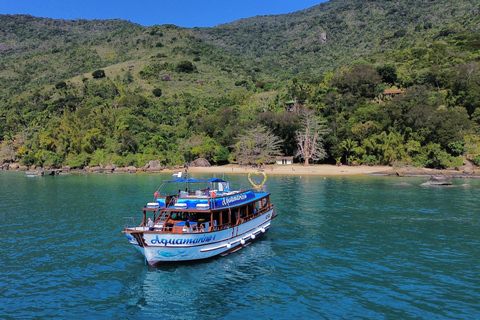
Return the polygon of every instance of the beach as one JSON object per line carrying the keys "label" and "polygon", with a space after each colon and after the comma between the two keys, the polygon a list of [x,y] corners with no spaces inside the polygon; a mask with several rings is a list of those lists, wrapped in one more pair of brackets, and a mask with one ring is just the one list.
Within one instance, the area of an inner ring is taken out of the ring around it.
{"label": "beach", "polygon": [[[294,175],[305,176],[309,175],[322,176],[347,176],[369,174],[387,172],[393,168],[386,166],[347,166],[325,165],[311,165],[307,166],[296,164],[292,165],[267,165],[262,168],[249,167],[234,165],[215,166],[205,167],[189,167],[188,172],[191,173],[202,173],[209,174],[213,173],[238,174],[248,174],[249,172],[262,170],[269,175]],[[172,170],[171,172],[178,171],[180,170]]]}

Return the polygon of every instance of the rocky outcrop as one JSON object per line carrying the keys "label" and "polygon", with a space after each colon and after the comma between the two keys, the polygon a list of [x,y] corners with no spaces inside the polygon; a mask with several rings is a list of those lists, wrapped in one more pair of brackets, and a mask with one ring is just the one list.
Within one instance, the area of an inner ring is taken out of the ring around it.
{"label": "rocky outcrop", "polygon": [[442,176],[448,179],[463,178],[480,178],[480,171],[478,168],[467,165],[463,167],[446,169],[435,169],[416,167],[397,167],[387,171],[384,171],[377,173],[372,174],[374,175],[406,177],[421,177]]}
{"label": "rocky outcrop", "polygon": [[128,166],[125,168],[127,173],[135,173],[139,170],[134,166]]}
{"label": "rocky outcrop", "polygon": [[151,161],[150,161],[145,165],[144,170],[147,172],[160,172],[163,168],[161,165],[159,160],[153,160]]}
{"label": "rocky outcrop", "polygon": [[421,186],[447,186],[452,185],[452,182],[450,180],[443,176],[433,176],[426,182],[421,184]]}
{"label": "rocky outcrop", "polygon": [[9,170],[18,170],[20,166],[18,163],[11,163],[9,166]]}
{"label": "rocky outcrop", "polygon": [[190,164],[190,166],[195,167],[209,167],[211,166],[209,162],[204,158],[198,158]]}

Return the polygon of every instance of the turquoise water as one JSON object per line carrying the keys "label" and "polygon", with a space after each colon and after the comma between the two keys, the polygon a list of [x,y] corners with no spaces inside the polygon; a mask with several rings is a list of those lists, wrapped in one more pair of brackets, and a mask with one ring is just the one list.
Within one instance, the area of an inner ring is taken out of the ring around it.
{"label": "turquoise water", "polygon": [[[28,178],[17,172],[0,172],[0,224],[2,239],[0,250],[0,319],[46,318],[51,319],[79,318],[132,319],[290,319],[294,318],[345,319],[480,319],[480,180],[454,180],[455,187],[419,187],[426,179],[373,177],[349,178],[295,177],[268,177],[267,185],[278,214],[266,236],[234,254],[195,263],[185,263],[152,267],[145,265],[141,255],[129,245],[122,231],[124,216],[140,216],[142,206],[153,198],[153,193],[166,175],[118,175],[74,174],[67,176]],[[229,176],[238,185],[248,186],[246,176]]]}

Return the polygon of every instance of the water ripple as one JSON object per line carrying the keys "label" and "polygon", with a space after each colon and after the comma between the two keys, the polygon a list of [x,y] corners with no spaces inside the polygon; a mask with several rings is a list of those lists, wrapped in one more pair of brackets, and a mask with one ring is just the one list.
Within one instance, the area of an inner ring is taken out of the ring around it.
{"label": "water ripple", "polygon": [[[480,263],[480,244],[479,181],[467,181],[470,187],[438,188],[421,188],[422,179],[364,178],[270,177],[267,184],[279,217],[273,221],[271,230],[257,241],[234,254],[201,262],[163,265],[153,268],[145,265],[142,256],[131,247],[121,233],[122,217],[140,214],[138,209],[149,199],[161,180],[159,175],[77,175],[28,179],[17,173],[0,173],[0,227],[3,242],[0,251],[2,259],[0,290],[0,318],[94,318],[237,319],[253,318],[270,319],[314,318],[325,319],[392,319],[476,319],[480,313]],[[239,183],[245,177],[237,176],[232,179]],[[459,186],[466,182],[458,180],[453,183]]]}

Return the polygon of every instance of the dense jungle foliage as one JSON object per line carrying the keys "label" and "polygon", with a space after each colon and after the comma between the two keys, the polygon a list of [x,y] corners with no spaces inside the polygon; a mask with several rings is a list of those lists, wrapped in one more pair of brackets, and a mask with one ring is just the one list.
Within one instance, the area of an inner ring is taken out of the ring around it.
{"label": "dense jungle foliage", "polygon": [[262,132],[265,127],[278,138],[281,153],[288,156],[297,155],[296,132],[302,129],[302,116],[308,108],[329,128],[324,131],[324,147],[328,157],[322,161],[375,165],[400,163],[439,168],[459,166],[466,160],[480,165],[480,0],[430,1],[377,1],[332,0],[309,9],[285,15],[254,17],[211,28],[186,29],[171,25],[144,27],[122,20],[54,20],[22,15],[0,15],[0,162],[18,162],[28,165],[80,167],[107,164],[144,166],[149,160],[158,160],[167,165],[181,164],[203,157],[216,164],[238,162],[237,146],[249,133]]}

